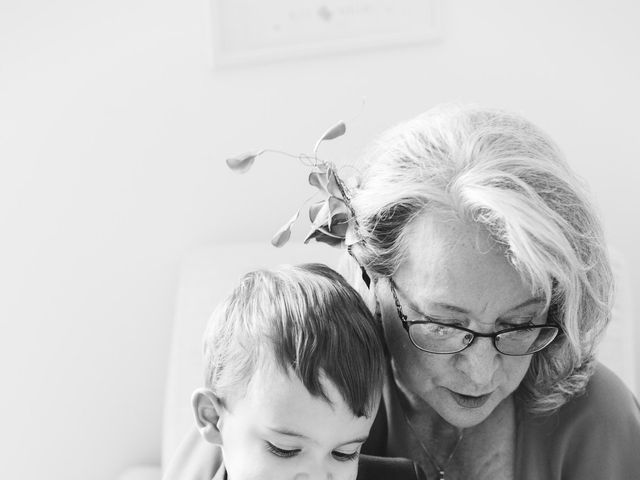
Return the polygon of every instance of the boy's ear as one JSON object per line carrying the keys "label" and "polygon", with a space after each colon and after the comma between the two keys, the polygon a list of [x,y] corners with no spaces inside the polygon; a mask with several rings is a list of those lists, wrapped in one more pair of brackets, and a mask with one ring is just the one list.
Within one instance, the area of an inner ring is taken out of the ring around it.
{"label": "boy's ear", "polygon": [[209,388],[197,388],[192,395],[192,406],[197,426],[200,433],[203,438],[210,443],[219,445],[223,444],[220,432],[221,417],[224,409],[222,402]]}

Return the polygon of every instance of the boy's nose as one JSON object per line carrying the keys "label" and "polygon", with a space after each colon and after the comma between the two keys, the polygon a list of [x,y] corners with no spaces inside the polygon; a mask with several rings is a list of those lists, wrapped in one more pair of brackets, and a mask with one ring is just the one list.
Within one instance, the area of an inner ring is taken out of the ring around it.
{"label": "boy's nose", "polygon": [[333,473],[327,469],[314,469],[314,472],[304,473],[300,473],[296,475],[294,480],[334,480]]}

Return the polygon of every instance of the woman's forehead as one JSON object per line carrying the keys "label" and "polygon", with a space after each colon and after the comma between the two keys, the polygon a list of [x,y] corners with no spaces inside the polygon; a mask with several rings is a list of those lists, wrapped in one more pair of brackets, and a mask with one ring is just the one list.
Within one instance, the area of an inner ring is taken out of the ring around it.
{"label": "woman's forehead", "polygon": [[483,256],[497,257],[506,259],[503,248],[495,242],[484,226],[473,222],[465,222],[457,218],[431,214],[423,214],[415,219],[407,228],[406,237],[406,256],[399,269],[406,268],[413,270],[419,270],[432,271],[436,268],[446,270],[455,259],[456,263],[467,263],[469,268],[477,268],[479,263],[477,260]]}
{"label": "woman's forehead", "polygon": [[482,309],[500,299],[501,306],[506,307],[528,300],[532,295],[532,289],[522,278],[505,256],[503,248],[495,242],[482,226],[453,219],[447,220],[429,215],[424,215],[415,220],[407,232],[407,248],[405,257],[394,277],[397,284],[413,301],[422,306],[426,303],[437,303],[453,305],[470,310]]}

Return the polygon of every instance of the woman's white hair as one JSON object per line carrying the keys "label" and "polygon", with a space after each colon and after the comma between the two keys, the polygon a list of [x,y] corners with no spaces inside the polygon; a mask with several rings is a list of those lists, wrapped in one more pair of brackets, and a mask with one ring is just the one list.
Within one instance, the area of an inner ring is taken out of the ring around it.
{"label": "woman's white hair", "polygon": [[391,276],[403,261],[408,246],[406,240],[407,226],[421,213],[435,212],[482,224],[503,248],[508,259],[532,288],[545,294],[549,307],[549,320],[557,322],[564,332],[550,347],[534,355],[530,368],[517,393],[529,410],[538,413],[551,412],[584,389],[593,370],[595,348],[610,318],[612,295],[612,276],[601,227],[581,182],[568,166],[556,145],[534,125],[517,115],[475,107],[441,106],[392,129],[382,136],[365,160],[359,185],[352,192],[357,243],[350,248],[354,256],[373,278]]}

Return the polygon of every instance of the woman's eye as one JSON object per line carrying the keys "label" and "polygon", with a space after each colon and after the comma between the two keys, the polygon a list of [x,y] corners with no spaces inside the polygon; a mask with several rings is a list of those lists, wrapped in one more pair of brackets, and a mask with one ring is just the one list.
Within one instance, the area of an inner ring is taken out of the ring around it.
{"label": "woman's eye", "polygon": [[280,448],[276,446],[269,442],[266,442],[267,450],[271,453],[279,457],[283,458],[287,458],[292,457],[298,454],[302,449],[286,449]]}
{"label": "woman's eye", "polygon": [[519,327],[532,326],[536,325],[534,322],[532,317],[526,317],[522,318],[512,319],[511,320],[503,322],[500,327],[501,329],[505,329]]}
{"label": "woman's eye", "polygon": [[436,335],[437,336],[447,336],[451,334],[452,333],[452,329],[450,327],[446,327],[438,325],[434,325],[432,329],[432,334]]}
{"label": "woman's eye", "polygon": [[465,327],[465,322],[459,319],[451,318],[439,318],[426,316],[422,319],[430,323],[434,323],[441,324],[443,328],[450,327],[448,326],[455,327]]}
{"label": "woman's eye", "polygon": [[357,450],[354,452],[350,453],[346,453],[338,451],[333,451],[332,454],[333,456],[336,460],[345,462],[357,459],[359,455],[359,451]]}
{"label": "woman's eye", "polygon": [[452,335],[457,333],[458,331],[455,327],[461,326],[459,322],[451,320],[452,321],[445,321],[437,319],[437,323],[430,321],[423,326],[424,332],[437,337],[443,337]]}

